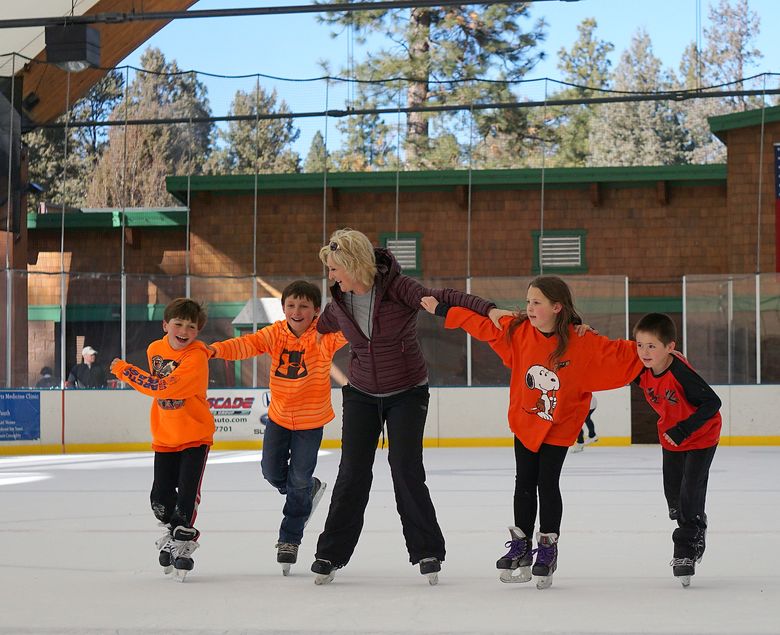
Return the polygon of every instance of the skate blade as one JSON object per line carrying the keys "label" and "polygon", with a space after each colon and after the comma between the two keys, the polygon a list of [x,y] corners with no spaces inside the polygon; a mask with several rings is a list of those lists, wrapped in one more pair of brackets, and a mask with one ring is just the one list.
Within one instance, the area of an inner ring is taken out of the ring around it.
{"label": "skate blade", "polygon": [[524,583],[530,581],[532,577],[530,567],[520,567],[514,570],[502,570],[499,578],[502,583]]}
{"label": "skate blade", "polygon": [[178,582],[183,583],[186,579],[190,571],[186,570],[178,569],[176,572],[175,578]]}
{"label": "skate blade", "polygon": [[428,583],[432,586],[437,585],[439,580],[438,576],[438,572],[434,572],[432,573],[424,574],[428,579]]}
{"label": "skate blade", "polygon": [[324,585],[328,584],[334,580],[335,574],[332,572],[328,574],[316,574],[314,581],[316,585]]}
{"label": "skate blade", "polygon": [[163,567],[163,573],[166,575],[168,575],[172,573],[174,569],[173,565],[170,565]]}
{"label": "skate blade", "polygon": [[678,576],[678,580],[679,580],[683,588],[687,588],[690,586],[691,580],[691,576]]}
{"label": "skate blade", "polygon": [[285,576],[289,576],[291,568],[291,565],[288,563],[282,563],[281,568],[282,566],[282,575]]}
{"label": "skate blade", "polygon": [[551,587],[553,579],[552,574],[548,576],[543,576],[537,577],[536,584],[536,588],[539,590],[543,590]]}

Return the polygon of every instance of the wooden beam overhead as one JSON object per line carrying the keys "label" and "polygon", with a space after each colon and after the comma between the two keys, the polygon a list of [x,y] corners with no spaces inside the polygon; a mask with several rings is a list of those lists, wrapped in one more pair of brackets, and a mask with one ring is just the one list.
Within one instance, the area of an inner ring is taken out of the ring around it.
{"label": "wooden beam overhead", "polygon": [[[140,21],[124,24],[98,24],[93,27],[101,33],[101,69],[91,68],[81,72],[70,74],[70,87],[68,91],[68,73],[53,65],[45,63],[46,55],[45,50],[24,66],[16,76],[23,76],[23,99],[34,93],[39,101],[27,114],[34,124],[50,123],[66,112],[68,97],[71,105],[86,94],[105,75],[107,70],[115,66],[166,25],[170,21]],[[198,0],[143,0],[143,10],[147,12],[186,10]],[[85,15],[98,13],[125,12],[137,8],[132,0],[101,0],[88,10]]]}

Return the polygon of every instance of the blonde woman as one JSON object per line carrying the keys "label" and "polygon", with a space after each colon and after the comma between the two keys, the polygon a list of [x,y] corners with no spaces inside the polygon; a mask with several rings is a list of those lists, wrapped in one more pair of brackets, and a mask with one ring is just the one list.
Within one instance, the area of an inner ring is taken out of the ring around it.
{"label": "blonde woman", "polygon": [[319,538],[313,570],[316,584],[326,584],[333,580],[335,570],[347,564],[359,539],[372,480],[372,467],[379,438],[386,423],[389,443],[388,456],[397,504],[410,561],[435,585],[445,554],[445,544],[425,480],[422,445],[429,398],[427,367],[416,332],[417,314],[423,297],[432,296],[451,306],[462,306],[495,319],[505,313],[486,300],[451,289],[429,289],[402,273],[398,262],[388,250],[374,247],[364,234],[351,228],[335,231],[319,254],[333,284],[331,288],[332,299],[323,310],[317,326],[322,334],[341,330],[352,348],[348,372],[349,383],[343,387],[343,415],[342,456],[325,527]]}

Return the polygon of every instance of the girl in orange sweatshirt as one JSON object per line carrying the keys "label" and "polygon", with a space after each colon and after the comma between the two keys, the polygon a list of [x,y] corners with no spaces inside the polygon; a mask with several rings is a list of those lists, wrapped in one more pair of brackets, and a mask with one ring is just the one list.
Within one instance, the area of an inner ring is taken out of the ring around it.
{"label": "girl in orange sweatshirt", "polygon": [[[561,470],[569,447],[575,442],[588,411],[592,392],[625,386],[638,376],[643,367],[638,357],[635,343],[627,340],[612,340],[588,331],[577,337],[575,327],[583,322],[574,307],[570,289],[563,280],[554,276],[540,276],[533,280],[527,290],[526,311],[515,317],[502,317],[502,329],[496,328],[492,321],[464,308],[443,306],[433,298],[423,298],[422,304],[429,312],[446,317],[445,328],[462,328],[477,339],[487,342],[511,370],[510,388],[509,425],[515,437],[516,476],[514,498],[514,526],[510,528],[509,552],[496,562],[503,582],[526,582],[537,575],[537,588],[548,588],[552,583],[552,576],[557,567],[557,549],[563,506],[559,483]],[[531,544],[539,504],[539,530],[536,535],[538,547],[532,551]]]}

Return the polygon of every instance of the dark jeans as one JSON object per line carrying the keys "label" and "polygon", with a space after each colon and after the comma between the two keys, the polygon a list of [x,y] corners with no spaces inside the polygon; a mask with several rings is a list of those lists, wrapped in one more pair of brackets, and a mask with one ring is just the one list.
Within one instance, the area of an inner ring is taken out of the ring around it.
{"label": "dark jeans", "polygon": [[429,398],[428,385],[412,388],[399,394],[383,398],[370,396],[350,386],[343,387],[343,413],[342,456],[326,522],[318,541],[316,558],[328,560],[336,566],[344,566],[352,556],[362,529],[372,481],[372,467],[381,431],[386,422],[389,445],[388,455],[397,507],[411,564],[415,564],[425,557],[435,557],[443,561],[445,556],[445,545],[427,485],[423,461],[423,435]]}
{"label": "dark jeans", "polygon": [[170,524],[172,528],[179,526],[193,527],[195,521],[200,500],[201,485],[210,446],[202,445],[175,452],[155,452],[154,463],[154,480],[150,496],[151,506],[155,515],[161,522]]}
{"label": "dark jeans", "polygon": [[282,494],[286,496],[279,536],[279,542],[301,544],[304,526],[311,512],[312,500],[313,475],[323,434],[323,427],[304,430],[291,430],[281,426],[269,419],[264,434],[261,466],[263,477]]}
{"label": "dark jeans", "polygon": [[522,530],[528,538],[532,538],[537,514],[537,493],[538,491],[539,523],[540,532],[560,534],[560,529],[563,507],[559,481],[563,463],[567,455],[568,448],[554,445],[542,444],[538,452],[533,452],[528,449],[515,436],[514,443],[516,466],[516,476],[514,498],[514,515],[515,525]]}
{"label": "dark jeans", "polygon": [[717,446],[709,448],[683,451],[672,451],[662,448],[663,464],[663,479],[664,491],[668,507],[679,510],[678,526],[683,527],[706,527],[705,512],[706,495],[709,471]]}

